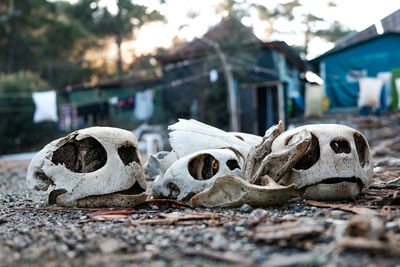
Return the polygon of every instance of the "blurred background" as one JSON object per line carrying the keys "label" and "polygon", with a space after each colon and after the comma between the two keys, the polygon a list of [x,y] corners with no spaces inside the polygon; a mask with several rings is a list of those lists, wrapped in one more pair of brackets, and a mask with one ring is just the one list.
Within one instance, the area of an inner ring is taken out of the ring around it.
{"label": "blurred background", "polygon": [[177,0],[72,0],[68,1],[46,0],[25,1],[13,0],[1,0],[0,5],[0,155],[40,150],[47,143],[76,129],[98,125],[114,126],[134,131],[139,140],[142,152],[150,154],[167,148],[166,126],[182,118],[193,118],[221,129],[263,135],[266,129],[280,120],[287,121],[300,117],[320,117],[327,113],[337,111],[378,116],[399,108],[398,93],[400,89],[400,13],[398,1],[294,0],[285,1],[229,0],[210,1]]}

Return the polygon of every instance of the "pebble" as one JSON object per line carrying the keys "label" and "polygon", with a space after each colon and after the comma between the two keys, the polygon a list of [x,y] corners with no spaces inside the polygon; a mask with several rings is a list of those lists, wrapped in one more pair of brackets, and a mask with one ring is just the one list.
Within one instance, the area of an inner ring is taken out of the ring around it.
{"label": "pebble", "polygon": [[295,213],[294,216],[299,217],[303,217],[308,215],[307,211],[303,211],[301,212]]}
{"label": "pebble", "polygon": [[249,213],[254,209],[249,205],[247,204],[243,204],[240,208],[241,213],[242,212]]}
{"label": "pebble", "polygon": [[322,211],[317,211],[315,215],[315,216],[320,217],[324,217],[325,215],[326,214]]}
{"label": "pebble", "polygon": [[228,242],[225,237],[221,234],[216,234],[212,240],[210,247],[215,250],[219,250],[223,249],[227,247]]}
{"label": "pebble", "polygon": [[338,210],[334,210],[331,212],[331,216],[340,216],[346,213],[345,212],[345,211]]}

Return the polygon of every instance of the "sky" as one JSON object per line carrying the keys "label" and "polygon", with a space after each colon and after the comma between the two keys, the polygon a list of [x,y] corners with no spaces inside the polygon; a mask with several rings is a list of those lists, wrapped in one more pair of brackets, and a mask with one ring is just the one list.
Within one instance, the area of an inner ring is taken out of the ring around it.
{"label": "sky", "polygon": [[[151,9],[158,9],[166,18],[168,23],[151,23],[143,27],[140,31],[136,33],[136,40],[123,43],[123,49],[137,55],[144,53],[151,53],[155,46],[169,48],[172,44],[172,39],[176,36],[183,38],[189,41],[196,37],[201,37],[212,26],[216,24],[220,21],[220,16],[215,14],[215,6],[222,1],[210,0],[167,0],[165,4],[160,4],[160,0],[135,0],[136,3],[148,6]],[[334,0],[338,7],[328,7],[328,2],[333,0],[299,0],[303,6],[296,10],[297,14],[308,12],[323,18],[330,23],[337,20],[350,29],[360,31],[375,23],[386,16],[400,8],[400,0]],[[259,20],[256,12],[253,12],[250,18],[242,21],[246,26],[252,26],[257,37],[264,41],[282,40],[291,45],[303,45],[304,36],[300,34],[304,29],[304,25],[299,21],[288,23],[282,20],[276,22],[275,27],[284,33],[275,33],[267,40],[264,31],[268,23]],[[316,37],[309,45],[309,58],[312,58],[332,48],[333,44],[327,42]],[[268,8],[272,8],[279,3],[288,1],[270,0],[248,0],[248,2],[260,3],[265,4]],[[115,0],[101,0],[99,5],[107,7],[111,12],[116,12],[116,7]],[[187,17],[187,12],[195,12],[199,15],[192,20]]]}

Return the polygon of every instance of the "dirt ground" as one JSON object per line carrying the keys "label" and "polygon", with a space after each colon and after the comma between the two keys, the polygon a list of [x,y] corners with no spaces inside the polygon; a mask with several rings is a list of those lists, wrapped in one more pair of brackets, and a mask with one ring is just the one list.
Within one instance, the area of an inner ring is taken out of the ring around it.
{"label": "dirt ground", "polygon": [[236,209],[196,209],[175,203],[149,202],[145,205],[131,210],[119,210],[112,212],[101,210],[68,209],[41,206],[43,194],[27,189],[25,178],[28,161],[0,161],[0,266],[23,266],[27,265],[42,266],[126,266],[135,265],[174,266],[325,266],[400,266],[400,181],[395,179],[400,177],[400,113],[391,113],[378,117],[374,116],[366,117],[343,115],[331,115],[318,120],[303,120],[291,121],[293,125],[322,122],[346,124],[363,132],[370,144],[375,160],[373,184],[364,190],[358,199],[353,201],[333,202],[320,202],[295,199],[280,207],[256,208],[245,205]]}

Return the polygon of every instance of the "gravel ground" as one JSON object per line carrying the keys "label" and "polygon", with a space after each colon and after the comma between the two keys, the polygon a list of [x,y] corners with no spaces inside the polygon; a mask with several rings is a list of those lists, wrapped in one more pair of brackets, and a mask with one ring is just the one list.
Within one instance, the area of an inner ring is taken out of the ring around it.
{"label": "gravel ground", "polygon": [[[247,205],[234,209],[193,209],[185,207],[176,208],[154,204],[132,210],[131,214],[121,211],[116,219],[103,221],[93,216],[93,211],[78,209],[62,209],[55,207],[42,207],[42,194],[27,189],[25,178],[28,161],[0,161],[0,266],[22,266],[26,265],[49,266],[115,266],[138,265],[171,266],[299,266],[400,266],[400,208],[399,183],[386,183],[400,176],[400,141],[394,142],[400,130],[400,116],[395,113],[382,117],[365,117],[331,116],[323,122],[339,122],[359,129],[367,136],[375,156],[374,184],[365,190],[358,200],[336,203],[316,203],[296,198],[281,207],[255,209]],[[292,121],[296,125],[305,121]],[[313,123],[321,120],[307,121]]]}

